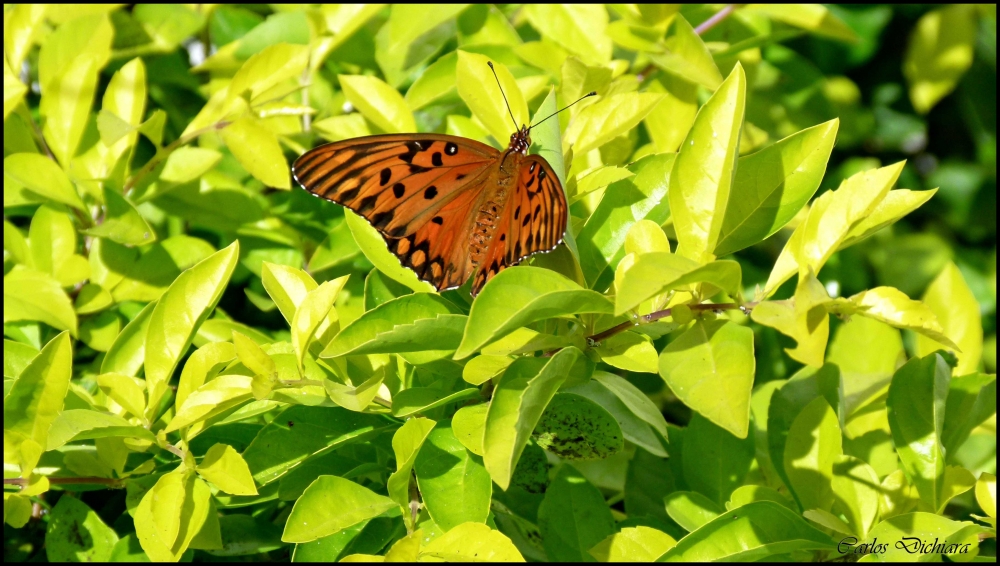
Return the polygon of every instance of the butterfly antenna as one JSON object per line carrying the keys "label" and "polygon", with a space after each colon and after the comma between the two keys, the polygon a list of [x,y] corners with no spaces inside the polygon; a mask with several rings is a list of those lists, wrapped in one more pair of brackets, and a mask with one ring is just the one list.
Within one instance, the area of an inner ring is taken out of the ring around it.
{"label": "butterfly antenna", "polygon": [[530,126],[529,129],[536,127],[550,118],[569,108],[579,102],[586,98],[597,95],[596,91],[593,91],[583,96],[574,102],[551,114],[537,123]]}
{"label": "butterfly antenna", "polygon": [[508,110],[514,124],[516,130],[518,129],[518,125],[516,120],[513,115],[513,114],[499,80],[492,62],[490,61],[488,65],[493,73]]}

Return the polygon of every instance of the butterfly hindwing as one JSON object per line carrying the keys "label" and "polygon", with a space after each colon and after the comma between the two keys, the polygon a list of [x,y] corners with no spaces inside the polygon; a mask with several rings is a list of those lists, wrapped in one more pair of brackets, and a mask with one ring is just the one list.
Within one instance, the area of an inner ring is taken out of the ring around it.
{"label": "butterfly hindwing", "polygon": [[562,241],[567,225],[569,211],[563,190],[558,178],[546,161],[537,155],[532,155],[520,160],[517,185],[507,204],[502,218],[493,234],[492,241],[485,258],[476,272],[472,287],[472,294],[476,295],[490,278],[500,271],[523,260],[534,253],[553,250]]}

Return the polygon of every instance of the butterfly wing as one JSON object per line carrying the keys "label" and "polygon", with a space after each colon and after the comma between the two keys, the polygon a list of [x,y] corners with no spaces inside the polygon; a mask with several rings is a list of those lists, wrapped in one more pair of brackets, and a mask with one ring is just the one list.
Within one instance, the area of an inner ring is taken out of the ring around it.
{"label": "butterfly wing", "polygon": [[476,296],[488,280],[500,271],[523,260],[534,253],[553,250],[563,240],[569,213],[565,195],[557,176],[545,160],[536,154],[524,158],[519,164],[518,181],[505,208],[503,216],[496,229],[484,260],[478,267],[472,286],[472,295]]}
{"label": "butterfly wing", "polygon": [[421,278],[441,290],[459,286],[469,276],[471,269],[468,259],[468,234],[490,170],[500,154],[496,149],[469,139],[437,134],[393,134],[361,137],[321,146],[302,155],[293,166],[293,175],[297,182],[314,194],[340,204],[363,216],[386,238],[389,249]]}

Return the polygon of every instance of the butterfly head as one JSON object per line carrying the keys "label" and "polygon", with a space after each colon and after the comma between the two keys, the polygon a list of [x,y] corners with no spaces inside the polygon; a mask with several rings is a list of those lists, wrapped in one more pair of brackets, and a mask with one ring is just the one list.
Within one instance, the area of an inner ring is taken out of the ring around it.
{"label": "butterfly head", "polygon": [[522,126],[520,130],[513,133],[510,138],[509,149],[526,155],[531,142],[530,133],[530,128],[526,126]]}

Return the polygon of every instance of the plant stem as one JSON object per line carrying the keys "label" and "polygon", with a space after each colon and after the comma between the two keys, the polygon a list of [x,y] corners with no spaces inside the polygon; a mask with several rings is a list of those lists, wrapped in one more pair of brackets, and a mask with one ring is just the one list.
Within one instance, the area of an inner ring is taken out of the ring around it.
{"label": "plant stem", "polygon": [[[115,478],[83,477],[49,477],[48,480],[51,485],[79,485],[83,484],[96,485],[103,485],[112,489],[121,489],[125,487],[124,480]],[[24,488],[28,483],[27,478],[5,478],[3,481],[4,485],[15,485]]]}
{"label": "plant stem", "polygon": [[735,10],[736,5],[730,4],[724,7],[715,14],[694,28],[695,33],[700,36],[725,19]]}
{"label": "plant stem", "polygon": [[139,170],[126,182],[123,188],[123,193],[127,196],[140,180],[148,174],[174,151],[180,147],[192,141],[201,135],[215,130],[219,130],[229,125],[229,121],[221,121],[206,127],[196,130],[186,135],[182,136],[168,145],[162,148]]}
{"label": "plant stem", "polygon": [[[657,321],[663,318],[671,316],[671,309],[664,309],[647,314],[634,321],[627,321],[588,337],[588,343],[597,344],[606,339],[632,327]],[[736,303],[711,303],[707,304],[690,305],[690,309],[695,312],[732,310],[740,308],[746,311],[756,306],[756,303],[746,303],[741,306]]]}

